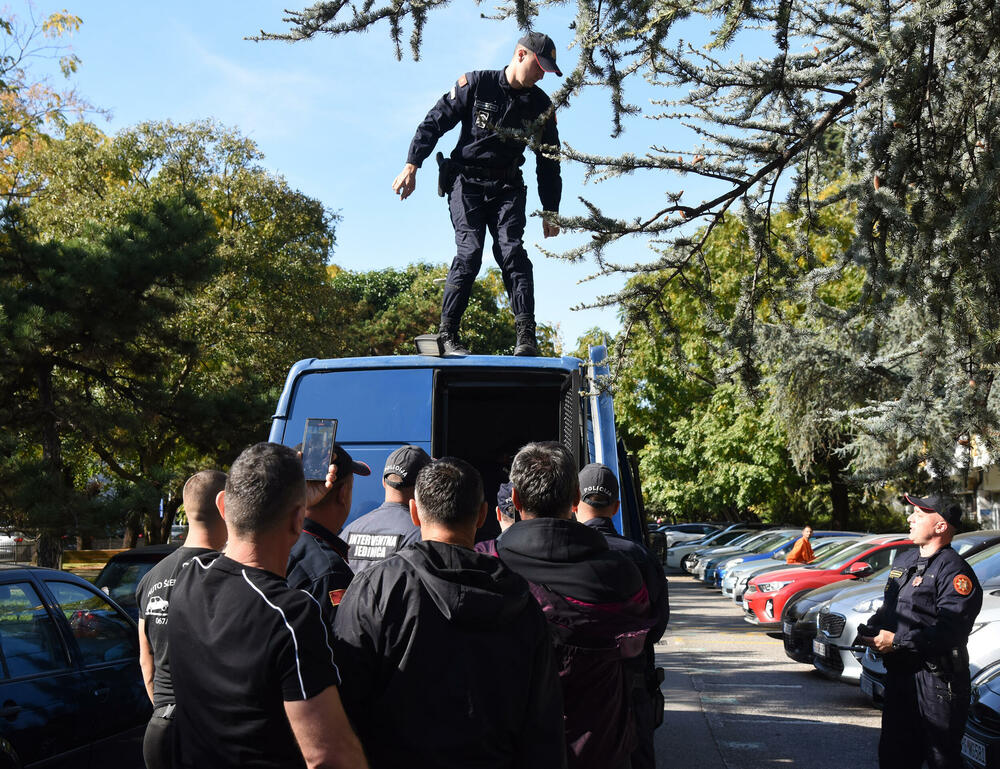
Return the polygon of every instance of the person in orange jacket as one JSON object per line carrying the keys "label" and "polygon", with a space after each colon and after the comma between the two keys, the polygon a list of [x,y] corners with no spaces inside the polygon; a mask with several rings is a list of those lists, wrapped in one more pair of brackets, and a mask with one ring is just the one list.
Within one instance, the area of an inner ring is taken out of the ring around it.
{"label": "person in orange jacket", "polygon": [[807,524],[802,531],[802,537],[794,544],[785,561],[790,564],[798,563],[807,564],[814,560],[814,555],[809,540],[813,532],[812,527]]}

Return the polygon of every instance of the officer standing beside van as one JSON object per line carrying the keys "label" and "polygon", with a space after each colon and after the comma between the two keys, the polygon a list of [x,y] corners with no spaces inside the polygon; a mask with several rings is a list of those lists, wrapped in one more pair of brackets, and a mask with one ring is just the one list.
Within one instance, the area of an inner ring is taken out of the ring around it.
{"label": "officer standing beside van", "polygon": [[[524,142],[497,131],[531,132],[533,142],[558,148],[559,138],[550,98],[535,84],[548,72],[562,75],[556,63],[556,47],[547,35],[532,32],[519,40],[510,63],[503,70],[475,71],[462,75],[448,93],[441,97],[420,124],[410,146],[406,164],[393,183],[393,190],[404,201],[415,189],[416,173],[443,135],[461,122],[461,133],[448,161],[439,156],[442,169],[438,193],[448,197],[457,250],[445,283],[439,332],[446,355],[469,355],[459,339],[459,325],[481,265],[487,229],[494,240],[493,254],[499,264],[515,320],[517,339],[514,355],[538,355],[535,333],[533,269],[522,242],[525,225],[526,189],[520,168],[524,161]],[[540,201],[543,211],[558,213],[562,186],[558,159],[546,157],[536,145],[536,171]],[[543,221],[543,234],[546,238],[558,235],[559,227]]]}
{"label": "officer standing beside van", "polygon": [[982,589],[970,565],[949,545],[963,518],[960,506],[943,497],[918,498],[904,497],[915,509],[908,519],[911,539],[920,547],[901,553],[891,568],[882,607],[859,630],[859,640],[881,652],[887,672],[879,750],[879,769],[919,769],[925,762],[934,769],[962,767],[961,740],[970,704],[970,677],[967,641],[974,621],[982,605]]}

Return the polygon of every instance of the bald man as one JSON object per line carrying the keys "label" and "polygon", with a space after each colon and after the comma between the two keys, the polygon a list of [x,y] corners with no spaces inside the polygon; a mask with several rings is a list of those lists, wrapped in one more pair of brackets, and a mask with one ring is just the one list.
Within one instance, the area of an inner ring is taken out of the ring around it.
{"label": "bald man", "polygon": [[143,748],[147,769],[169,769],[172,765],[172,719],[175,702],[170,674],[167,641],[167,614],[170,592],[177,575],[194,556],[221,550],[227,541],[226,528],[216,504],[217,495],[224,490],[227,477],[225,473],[214,470],[204,470],[190,477],[183,488],[183,507],[190,527],[184,545],[154,566],[139,583],[136,593],[139,615],[140,662],[147,693],[153,704],[154,710],[145,734]]}

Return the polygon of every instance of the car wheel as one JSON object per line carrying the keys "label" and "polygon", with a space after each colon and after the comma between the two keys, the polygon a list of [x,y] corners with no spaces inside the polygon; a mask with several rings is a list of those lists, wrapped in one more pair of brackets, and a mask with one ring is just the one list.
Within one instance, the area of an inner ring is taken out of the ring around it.
{"label": "car wheel", "polygon": [[693,557],[689,554],[684,556],[681,561],[681,568],[685,570],[689,570],[693,561]]}

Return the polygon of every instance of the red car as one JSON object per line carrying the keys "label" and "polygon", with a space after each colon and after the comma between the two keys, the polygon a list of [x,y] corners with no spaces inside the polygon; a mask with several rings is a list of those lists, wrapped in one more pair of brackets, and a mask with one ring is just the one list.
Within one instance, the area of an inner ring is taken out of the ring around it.
{"label": "red car", "polygon": [[763,627],[780,626],[783,608],[789,600],[811,590],[834,582],[865,577],[890,565],[899,553],[915,546],[906,534],[871,535],[828,558],[798,569],[781,570],[762,574],[751,579],[743,598],[744,620]]}

